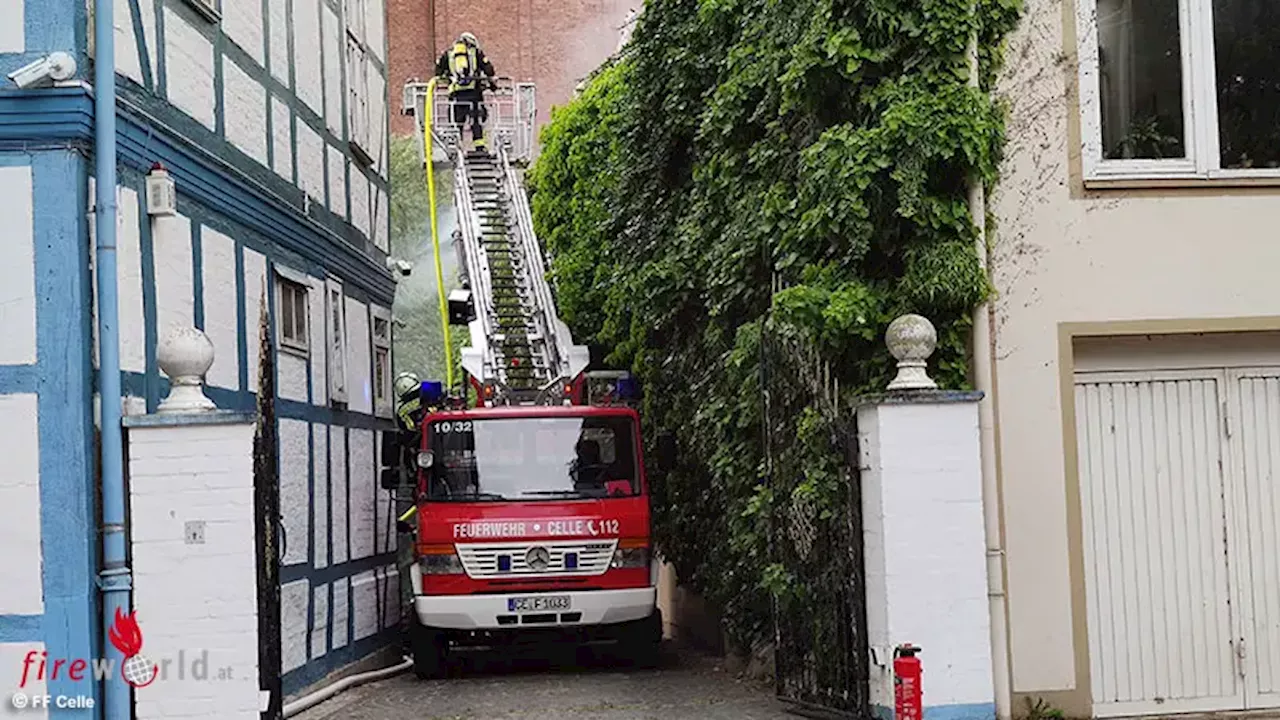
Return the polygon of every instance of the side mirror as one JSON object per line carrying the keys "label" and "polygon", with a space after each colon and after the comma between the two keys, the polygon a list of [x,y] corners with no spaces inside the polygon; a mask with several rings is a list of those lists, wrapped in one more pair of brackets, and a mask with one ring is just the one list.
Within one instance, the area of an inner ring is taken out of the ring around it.
{"label": "side mirror", "polygon": [[666,472],[670,472],[676,465],[678,454],[678,450],[676,437],[673,433],[665,432],[657,437],[656,457],[659,470]]}
{"label": "side mirror", "polygon": [[398,468],[391,467],[381,469],[380,482],[382,489],[393,491],[398,489],[400,484],[399,472]]}
{"label": "side mirror", "polygon": [[395,468],[399,466],[400,462],[400,453],[401,445],[400,432],[397,430],[388,430],[381,433],[381,466],[385,468]]}

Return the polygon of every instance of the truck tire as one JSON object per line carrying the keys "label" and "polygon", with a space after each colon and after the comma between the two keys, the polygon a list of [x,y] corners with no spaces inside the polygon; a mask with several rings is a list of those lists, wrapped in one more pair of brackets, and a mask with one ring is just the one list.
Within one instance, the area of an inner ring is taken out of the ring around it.
{"label": "truck tire", "polygon": [[651,616],[631,625],[623,644],[623,649],[627,657],[633,665],[639,668],[650,669],[657,668],[661,663],[663,625],[661,611],[656,608]]}
{"label": "truck tire", "polygon": [[442,633],[423,626],[414,616],[411,621],[411,642],[414,665],[414,673],[418,679],[437,679],[445,676],[447,669],[447,646],[445,638]]}

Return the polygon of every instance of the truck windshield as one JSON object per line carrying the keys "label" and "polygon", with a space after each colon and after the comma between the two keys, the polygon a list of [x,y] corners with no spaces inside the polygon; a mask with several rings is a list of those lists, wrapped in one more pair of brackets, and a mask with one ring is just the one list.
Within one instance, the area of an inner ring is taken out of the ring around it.
{"label": "truck windshield", "polygon": [[640,493],[632,420],[623,416],[466,419],[433,421],[429,426],[427,449],[432,453],[432,465],[426,472],[428,499],[438,501],[522,501],[588,498],[631,497]]}

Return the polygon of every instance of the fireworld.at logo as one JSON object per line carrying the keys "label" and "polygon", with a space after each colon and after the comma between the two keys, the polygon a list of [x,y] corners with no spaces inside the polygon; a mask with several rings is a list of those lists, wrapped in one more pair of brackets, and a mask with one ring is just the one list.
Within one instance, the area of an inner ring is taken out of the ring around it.
{"label": "fireworld.at logo", "polygon": [[[159,664],[142,654],[143,637],[135,612],[126,615],[117,608],[113,624],[108,630],[109,642],[125,657],[120,666],[120,677],[133,688],[144,688],[154,683],[157,679],[185,681],[230,681],[236,678],[236,673],[231,665],[210,668],[209,650],[193,650],[190,657],[186,649],[179,649],[177,657],[164,657]],[[68,680],[75,682],[102,682],[115,674],[115,661],[105,658],[98,659],[50,657],[48,652],[33,649],[23,658],[19,688],[26,689],[29,683]]]}
{"label": "fireworld.at logo", "polygon": [[143,642],[142,634],[136,619],[136,610],[125,617],[121,609],[117,607],[113,625],[108,632],[109,639],[113,646],[125,656],[121,668],[121,674],[126,683],[135,688],[141,688],[150,685],[159,675],[158,666],[141,653]]}

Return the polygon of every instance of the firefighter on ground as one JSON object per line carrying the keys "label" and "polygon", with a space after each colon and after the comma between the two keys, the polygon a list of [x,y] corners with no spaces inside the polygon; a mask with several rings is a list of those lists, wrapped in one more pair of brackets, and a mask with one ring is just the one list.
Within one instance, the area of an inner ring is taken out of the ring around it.
{"label": "firefighter on ground", "polygon": [[453,121],[458,127],[460,137],[465,123],[470,119],[474,144],[477,149],[485,148],[483,123],[487,118],[487,111],[484,105],[484,90],[496,88],[494,68],[480,48],[476,36],[465,31],[450,49],[441,55],[437,64],[436,75],[449,81],[449,93],[453,110]]}

